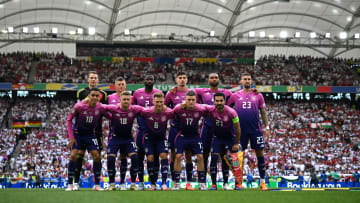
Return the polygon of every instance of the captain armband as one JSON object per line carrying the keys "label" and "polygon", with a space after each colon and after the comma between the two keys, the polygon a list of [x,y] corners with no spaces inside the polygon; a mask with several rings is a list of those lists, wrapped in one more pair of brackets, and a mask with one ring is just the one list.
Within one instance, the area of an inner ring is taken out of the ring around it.
{"label": "captain armband", "polygon": [[238,123],[239,121],[239,117],[238,116],[232,119],[233,124],[234,123]]}

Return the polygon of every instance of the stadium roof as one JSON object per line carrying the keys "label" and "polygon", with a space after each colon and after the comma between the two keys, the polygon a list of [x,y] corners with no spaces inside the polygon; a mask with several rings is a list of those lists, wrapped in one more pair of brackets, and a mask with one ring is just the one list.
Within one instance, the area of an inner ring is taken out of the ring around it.
{"label": "stadium roof", "polygon": [[[58,35],[62,33],[69,35],[70,30],[72,34],[81,27],[86,35],[90,27],[95,28],[96,34],[86,40],[103,41],[123,41],[130,37],[124,33],[125,29],[129,30],[133,41],[160,40],[167,40],[171,34],[177,41],[192,41],[188,38],[202,42],[226,43],[237,42],[254,37],[266,41],[273,38],[295,38],[295,34],[311,42],[310,33],[315,32],[317,38],[327,39],[325,44],[333,46],[339,45],[340,32],[347,32],[347,38],[354,38],[355,33],[360,33],[360,0],[354,0],[49,0],[1,0],[0,5],[0,23],[4,33],[8,27],[13,27],[15,33],[21,33],[23,27],[28,27],[28,33],[33,33],[33,27],[39,27],[39,33],[51,33],[51,29],[56,27]],[[210,31],[214,32],[215,37],[209,38]],[[330,33],[330,38],[326,38],[326,33]]]}

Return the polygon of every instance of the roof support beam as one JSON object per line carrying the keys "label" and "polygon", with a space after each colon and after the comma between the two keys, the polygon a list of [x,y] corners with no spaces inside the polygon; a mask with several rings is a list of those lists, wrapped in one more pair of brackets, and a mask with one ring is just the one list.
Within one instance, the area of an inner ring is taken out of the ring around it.
{"label": "roof support beam", "polygon": [[234,24],[238,16],[240,15],[241,11],[240,11],[242,7],[245,2],[245,0],[238,0],[237,4],[235,8],[229,21],[223,36],[222,39],[223,43],[226,44],[231,44],[231,32],[234,27]]}
{"label": "roof support beam", "polygon": [[[353,13],[351,21],[348,23],[346,25],[344,29],[345,32],[349,34],[349,33],[351,30],[356,18],[360,15],[360,6],[356,9],[355,13]],[[337,50],[337,48],[335,47],[333,48],[332,48],[329,54],[329,57],[332,58],[337,55],[335,55],[335,54]],[[338,38],[337,37],[336,44],[340,44],[343,43],[343,40]],[[347,38],[346,40],[346,44],[350,43],[349,42]]]}
{"label": "roof support beam", "polygon": [[113,37],[114,28],[115,28],[118,15],[119,15],[119,10],[121,2],[121,0],[115,0],[114,3],[112,11],[111,20],[110,18],[109,27],[107,33],[106,40],[108,41],[112,41]]}
{"label": "roof support beam", "polygon": [[285,12],[280,12],[278,13],[272,13],[264,14],[257,16],[256,16],[246,19],[243,20],[234,25],[234,28],[240,25],[250,21],[265,17],[276,15],[294,15],[305,16],[317,19],[318,20],[320,20],[336,26],[342,29],[344,29],[344,27],[328,19],[324,18],[314,15],[303,13]]}
{"label": "roof support beam", "polygon": [[[351,14],[353,14],[354,13],[350,10],[346,8],[340,6],[337,4],[329,2],[331,1],[315,0],[305,0],[303,1],[308,1],[315,2],[331,6],[347,12]],[[244,12],[252,8],[254,8],[258,6],[261,6],[267,4],[276,2],[273,0],[267,0],[269,1],[265,1],[255,4],[254,4],[245,8],[240,12]]]}
{"label": "roof support beam", "polygon": [[202,14],[197,13],[188,11],[174,10],[157,10],[153,11],[145,12],[131,16],[128,17],[117,22],[116,25],[120,24],[127,21],[141,16],[146,15],[160,13],[179,13],[184,14],[195,15],[209,20],[217,23],[225,27],[227,26],[227,25],[220,21],[214,18],[206,16]]}
{"label": "roof support beam", "polygon": [[[161,23],[159,24],[155,24],[143,25],[135,27],[134,27],[128,30],[132,31],[140,29],[149,27],[162,26],[166,26],[181,27],[190,29],[195,30],[202,33],[206,34],[209,32],[206,30],[204,30],[197,27],[189,26],[181,24],[165,23]],[[122,32],[113,36],[115,37],[114,38],[118,37],[119,36],[124,35],[124,32]]]}
{"label": "roof support beam", "polygon": [[31,12],[42,11],[62,11],[74,13],[80,14],[97,20],[105,24],[109,24],[106,21],[93,15],[80,11],[71,9],[59,8],[47,7],[45,8],[39,8],[29,9],[21,10],[16,12],[10,13],[1,17],[0,16],[0,21],[13,16],[22,14],[23,13]]}

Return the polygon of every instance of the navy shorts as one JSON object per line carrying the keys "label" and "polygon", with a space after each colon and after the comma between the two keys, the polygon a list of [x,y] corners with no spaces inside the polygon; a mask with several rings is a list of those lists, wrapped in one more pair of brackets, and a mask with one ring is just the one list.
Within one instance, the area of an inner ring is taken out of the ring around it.
{"label": "navy shorts", "polygon": [[145,136],[144,141],[144,145],[143,143],[144,149],[144,150],[147,156],[150,155],[154,155],[154,154],[158,155],[161,153],[168,153],[168,145],[167,140],[153,140],[147,136]]}
{"label": "navy shorts", "polygon": [[137,147],[136,142],[132,139],[125,139],[121,140],[112,138],[108,144],[107,151],[108,154],[113,154],[117,155],[117,153],[119,150],[121,154],[127,154],[137,152]]}
{"label": "navy shorts", "polygon": [[250,134],[246,133],[242,133],[240,138],[240,142],[242,149],[243,150],[247,149],[247,146],[250,139],[250,144],[252,149],[264,149],[265,147],[264,137],[262,133]]}
{"label": "navy shorts", "polygon": [[172,122],[171,125],[168,136],[168,141],[169,149],[175,149],[175,141],[174,143],[177,134],[178,132],[178,127],[176,123]]}
{"label": "navy shorts", "polygon": [[206,121],[202,127],[201,132],[201,139],[203,146],[203,151],[206,152],[210,152],[212,139],[213,139],[213,130],[212,123],[210,121]]}
{"label": "navy shorts", "polygon": [[211,153],[218,153],[222,154],[227,152],[228,149],[231,153],[232,151],[232,147],[235,143],[235,141],[233,138],[232,140],[222,139],[214,138],[211,145]]}
{"label": "navy shorts", "polygon": [[144,136],[145,132],[141,130],[138,130],[136,137],[136,145],[138,149],[138,152],[142,153],[144,152],[144,148],[143,144],[144,140]]}
{"label": "navy shorts", "polygon": [[93,150],[99,150],[99,145],[97,137],[96,138],[95,134],[81,135],[74,133],[74,137],[77,143],[78,144],[74,144],[73,149],[84,150],[92,151]]}
{"label": "navy shorts", "polygon": [[183,150],[191,150],[192,154],[196,155],[197,154],[202,154],[203,152],[203,145],[200,138],[198,137],[185,137],[185,136],[181,134],[177,136],[175,140],[175,150],[176,154],[181,154],[185,151]]}

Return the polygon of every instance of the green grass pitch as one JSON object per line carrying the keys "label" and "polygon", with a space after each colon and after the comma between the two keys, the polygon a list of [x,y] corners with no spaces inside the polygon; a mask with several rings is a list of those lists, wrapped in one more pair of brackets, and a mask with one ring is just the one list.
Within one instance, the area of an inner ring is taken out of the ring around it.
{"label": "green grass pitch", "polygon": [[220,190],[216,191],[100,191],[92,191],[88,189],[81,189],[80,191],[66,192],[62,189],[0,189],[0,203],[43,203],[50,203],[55,202],[68,203],[72,202],[77,203],[88,203],[92,202],[107,203],[111,202],[124,203],[135,203],[139,202],[156,203],[176,203],[174,202],[188,203],[192,202],[197,203],[207,203],[211,202],[224,203],[230,203],[234,202],[239,203],[252,202],[257,203],[274,202],[295,203],[324,202],[328,203],[339,202],[344,203],[349,202],[353,203],[360,202],[360,192],[356,191],[263,191],[250,189],[246,189],[242,191],[224,191]]}

